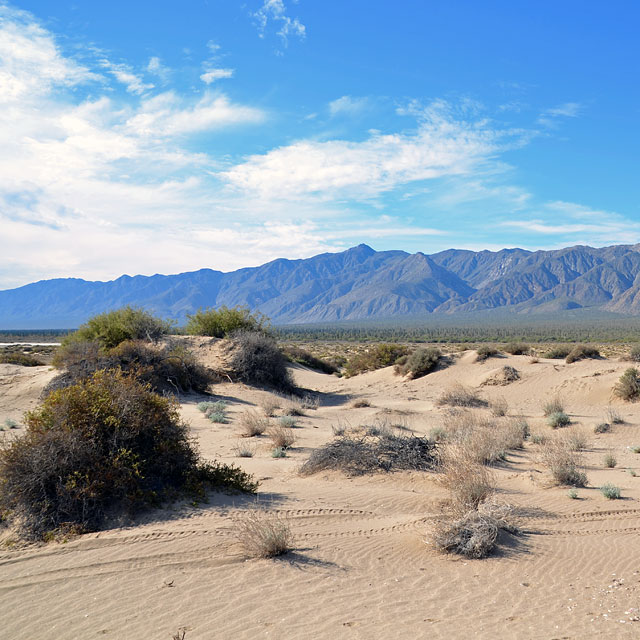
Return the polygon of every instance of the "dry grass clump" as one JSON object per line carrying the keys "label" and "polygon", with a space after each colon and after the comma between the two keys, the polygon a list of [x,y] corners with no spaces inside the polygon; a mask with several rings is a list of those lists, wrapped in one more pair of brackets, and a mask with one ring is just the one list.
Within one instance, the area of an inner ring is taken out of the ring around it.
{"label": "dry grass clump", "polygon": [[327,374],[336,374],[340,369],[333,363],[318,357],[305,350],[300,347],[293,345],[288,345],[282,349],[285,357],[290,361]]}
{"label": "dry grass clump", "polygon": [[263,510],[254,510],[236,522],[236,537],[246,555],[252,558],[272,558],[285,554],[292,549],[293,541],[293,534],[287,521],[277,514],[272,514]]}
{"label": "dry grass clump", "polygon": [[268,434],[272,441],[274,448],[278,448],[285,450],[291,447],[296,442],[296,437],[292,428],[288,426],[278,425],[269,427]]}
{"label": "dry grass clump", "polygon": [[547,417],[554,413],[564,412],[564,403],[560,396],[556,395],[551,399],[544,404],[543,405],[543,412],[545,417]]}
{"label": "dry grass clump", "polygon": [[570,364],[577,361],[585,359],[597,359],[601,357],[599,350],[594,347],[591,347],[587,345],[576,345],[569,353],[566,357],[566,362]]}
{"label": "dry grass clump", "polygon": [[489,403],[491,414],[495,417],[503,417],[508,414],[509,408],[507,400],[502,395]]}
{"label": "dry grass clump", "polygon": [[411,379],[415,379],[423,376],[434,370],[437,366],[442,356],[440,350],[434,347],[427,347],[417,349],[396,365],[396,372],[402,375],[407,376]]}
{"label": "dry grass clump", "polygon": [[245,442],[241,442],[236,445],[233,449],[234,454],[238,457],[245,458],[252,458],[255,454],[255,448],[251,446]]}
{"label": "dry grass clump", "polygon": [[483,345],[477,349],[476,354],[476,362],[483,362],[490,358],[500,356],[500,351],[496,348],[492,346],[487,345]]}
{"label": "dry grass clump", "polygon": [[261,435],[269,428],[270,420],[259,413],[256,410],[250,409],[245,411],[240,415],[239,422],[242,429],[241,437],[252,437]]}
{"label": "dry grass clump", "polygon": [[640,344],[636,344],[631,347],[628,359],[635,362],[640,362]]}
{"label": "dry grass clump", "polygon": [[495,548],[501,530],[511,533],[517,533],[517,528],[511,522],[512,508],[508,505],[491,501],[480,504],[477,508],[461,513],[455,513],[438,521],[432,534],[433,545],[439,550],[448,553],[454,553],[468,558],[479,559],[487,557]]}
{"label": "dry grass clump", "polygon": [[337,470],[351,476],[357,476],[381,471],[388,472],[399,470],[414,470],[423,471],[433,469],[436,464],[436,445],[425,437],[399,436],[391,434],[385,434],[379,437],[365,436],[359,437],[344,435],[314,450],[307,461],[300,468],[301,475],[309,475],[327,470]]}
{"label": "dry grass clump", "polygon": [[380,343],[368,348],[365,352],[355,354],[348,359],[344,368],[344,374],[347,378],[358,374],[394,365],[403,357],[408,354],[408,349],[405,345]]}
{"label": "dry grass clump", "polygon": [[468,448],[458,443],[450,443],[440,453],[439,460],[441,472],[441,483],[450,491],[452,505],[457,511],[462,512],[472,509],[476,509],[480,504],[490,498],[495,490],[495,479],[492,471],[480,463]]}
{"label": "dry grass clump", "polygon": [[352,402],[351,405],[352,408],[366,408],[371,407],[371,404],[369,400],[365,399],[359,399]]}
{"label": "dry grass clump", "polygon": [[611,426],[608,422],[604,422],[602,423],[598,423],[594,428],[594,433],[598,434],[607,433],[611,430]]}
{"label": "dry grass clump", "polygon": [[626,401],[636,401],[640,396],[640,371],[634,367],[629,367],[624,373],[614,387],[613,392],[616,396]]}
{"label": "dry grass clump", "polygon": [[609,404],[605,413],[605,421],[611,424],[624,424],[625,421],[617,410]]}
{"label": "dry grass clump", "polygon": [[288,416],[300,417],[305,415],[305,404],[301,398],[294,396],[289,396],[285,401],[282,411],[283,415]]}
{"label": "dry grass clump", "polygon": [[264,413],[266,417],[273,417],[276,415],[276,411],[281,408],[281,402],[277,399],[271,396],[267,396],[262,398],[259,404]]}
{"label": "dry grass clump", "polygon": [[609,450],[605,455],[603,459],[603,463],[606,468],[612,468],[616,467],[617,463],[617,459],[614,454],[613,451]]}
{"label": "dry grass clump", "polygon": [[513,342],[511,343],[507,343],[504,348],[504,351],[512,355],[529,355],[531,349],[530,345],[522,342]]}
{"label": "dry grass clump", "polygon": [[564,439],[559,438],[555,438],[546,442],[543,446],[541,453],[541,461],[549,470],[556,484],[582,487],[587,484],[587,478],[585,473],[581,469],[581,460],[580,455],[576,450],[572,449]]}
{"label": "dry grass clump", "polygon": [[10,352],[3,349],[0,352],[0,364],[11,364],[28,367],[41,366],[45,366],[44,362],[29,354],[18,352]]}
{"label": "dry grass clump", "polygon": [[565,431],[557,437],[565,443],[570,450],[577,451],[582,451],[588,448],[589,440],[587,432],[579,427],[573,427]]}
{"label": "dry grass clump", "polygon": [[442,393],[436,404],[441,406],[445,405],[455,407],[485,407],[489,404],[484,400],[472,389],[461,384],[456,384],[448,390]]}

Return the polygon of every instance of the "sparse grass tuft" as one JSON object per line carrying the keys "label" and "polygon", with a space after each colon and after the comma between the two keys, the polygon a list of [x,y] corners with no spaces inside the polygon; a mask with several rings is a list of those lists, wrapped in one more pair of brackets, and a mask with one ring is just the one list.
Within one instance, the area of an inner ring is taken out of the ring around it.
{"label": "sparse grass tuft", "polygon": [[288,428],[293,428],[297,427],[297,420],[292,416],[286,415],[282,416],[278,419],[278,423],[281,427]]}
{"label": "sparse grass tuft", "polygon": [[609,451],[604,457],[603,462],[605,467],[608,468],[612,468],[616,467],[617,463],[617,460],[615,456],[612,451]]}
{"label": "sparse grass tuft", "polygon": [[239,442],[233,449],[234,454],[238,457],[245,458],[252,458],[255,454],[255,448],[251,446],[245,442]]}
{"label": "sparse grass tuft", "polygon": [[293,537],[289,523],[281,516],[261,510],[255,510],[246,515],[236,523],[236,536],[247,556],[253,558],[271,558],[283,555],[292,549]]}
{"label": "sparse grass tuft", "polygon": [[543,412],[545,417],[551,416],[551,414],[564,412],[564,403],[559,396],[555,396],[555,397],[548,401],[543,405]]}
{"label": "sparse grass tuft", "polygon": [[541,454],[541,459],[543,463],[550,471],[553,478],[557,484],[581,487],[587,485],[587,478],[585,473],[580,470],[580,454],[569,447],[565,441],[556,438],[547,442],[543,447]]}
{"label": "sparse grass tuft", "polygon": [[268,434],[275,448],[288,449],[295,443],[296,437],[291,427],[290,427],[280,425],[271,427],[268,431]]}
{"label": "sparse grass tuft", "polygon": [[259,404],[263,411],[266,417],[273,417],[276,415],[276,411],[281,407],[281,402],[277,399],[271,396],[267,396],[262,399]]}
{"label": "sparse grass tuft", "polygon": [[287,457],[287,455],[285,449],[281,447],[276,447],[272,450],[271,454],[272,458],[283,458]]}
{"label": "sparse grass tuft", "polygon": [[613,406],[609,405],[606,411],[605,416],[605,422],[608,422],[612,424],[624,424],[625,421],[617,410]]}
{"label": "sparse grass tuft", "polygon": [[454,407],[485,407],[489,404],[479,396],[474,390],[459,384],[442,393],[436,404],[441,406],[446,405]]}
{"label": "sparse grass tuft", "polygon": [[509,410],[508,402],[505,397],[500,396],[494,400],[489,403],[491,414],[495,417],[503,417],[507,415]]}
{"label": "sparse grass tuft", "polygon": [[605,422],[597,424],[594,428],[594,433],[599,434],[606,433],[610,432],[611,428],[610,424],[606,422]]}

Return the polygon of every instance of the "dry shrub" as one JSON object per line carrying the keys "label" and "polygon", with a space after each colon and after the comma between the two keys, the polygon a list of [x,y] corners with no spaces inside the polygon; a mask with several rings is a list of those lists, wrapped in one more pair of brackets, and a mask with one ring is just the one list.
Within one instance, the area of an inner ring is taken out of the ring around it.
{"label": "dry shrub", "polygon": [[450,491],[453,508],[458,512],[463,512],[473,509],[493,495],[495,488],[495,480],[492,471],[477,461],[468,448],[458,443],[451,443],[446,445],[440,453],[439,461],[442,473],[441,482]]}
{"label": "dry shrub", "polygon": [[352,402],[351,405],[352,408],[366,408],[371,407],[371,404],[369,400],[365,399],[359,399]]}
{"label": "dry shrub", "polygon": [[553,478],[557,484],[581,487],[587,485],[587,478],[585,473],[581,469],[581,458],[579,452],[572,449],[564,439],[560,438],[554,438],[546,442],[543,446],[541,452],[541,461],[549,470]]}
{"label": "dry shrub", "polygon": [[284,401],[284,406],[282,407],[282,411],[283,415],[287,416],[300,417],[305,415],[305,402],[300,398],[292,395],[287,397]]}
{"label": "dry shrub", "polygon": [[242,428],[242,437],[252,437],[262,435],[268,428],[270,424],[269,419],[261,415],[255,410],[250,409],[243,412],[240,416],[239,421]]}
{"label": "dry shrub", "polygon": [[511,343],[507,343],[504,348],[504,351],[512,355],[529,355],[531,349],[530,345],[522,342],[513,342]]}
{"label": "dry shrub", "polygon": [[279,448],[285,450],[291,447],[296,442],[296,437],[292,428],[288,426],[278,425],[269,427],[268,434],[272,441],[274,448]]}
{"label": "dry shrub", "polygon": [[596,348],[585,345],[576,345],[569,353],[566,357],[566,362],[570,364],[577,361],[585,359],[597,359],[601,357],[600,352]]}
{"label": "dry shrub", "polygon": [[625,422],[624,418],[620,414],[615,408],[609,405],[605,413],[605,421],[611,424],[624,424]]}
{"label": "dry shrub", "polygon": [[479,559],[487,557],[495,547],[501,530],[516,534],[517,528],[509,521],[513,509],[508,505],[491,501],[480,504],[477,508],[461,513],[455,512],[437,522],[432,535],[433,544],[438,550],[448,553],[453,553],[470,558]]}
{"label": "dry shrub", "polygon": [[640,344],[635,344],[637,345],[632,346],[629,354],[628,359],[635,362],[640,362]]}
{"label": "dry shrub", "polygon": [[577,427],[573,427],[564,431],[561,435],[557,436],[559,440],[563,441],[570,450],[575,451],[582,451],[588,448],[589,440],[587,432],[583,429]]}
{"label": "dry shrub", "polygon": [[285,554],[292,549],[293,537],[290,526],[286,520],[277,514],[272,514],[263,510],[254,510],[236,522],[236,536],[242,547],[244,552],[248,557],[257,558],[272,558]]}
{"label": "dry shrub", "polygon": [[626,401],[636,401],[640,396],[640,371],[634,367],[629,367],[624,373],[614,387],[613,392],[616,396]]}
{"label": "dry shrub", "polygon": [[564,403],[560,396],[558,394],[542,405],[543,411],[545,418],[555,413],[564,413]]}
{"label": "dry shrub", "polygon": [[550,350],[543,354],[543,358],[554,359],[563,359],[567,357],[571,352],[573,347],[566,345],[554,345]]}
{"label": "dry shrub", "polygon": [[206,484],[255,492],[257,486],[247,474],[232,466],[201,462],[189,436],[188,427],[179,417],[177,402],[157,395],[133,376],[116,370],[97,372],[87,380],[49,394],[40,407],[25,415],[26,430],[24,434],[0,446],[0,511],[16,522],[28,537],[41,538],[63,526],[70,526],[80,530],[96,530],[111,516],[123,516],[144,508],[157,505],[165,498],[184,493],[203,497]]}
{"label": "dry shrub", "polygon": [[495,417],[503,417],[507,415],[509,408],[507,400],[504,397],[500,396],[489,403],[492,415]]}
{"label": "dry shrub", "polygon": [[262,399],[259,404],[263,411],[266,417],[273,417],[276,415],[276,411],[281,407],[281,401],[271,396],[267,396]]}
{"label": "dry shrub", "polygon": [[357,476],[381,471],[386,472],[405,470],[423,471],[433,469],[436,464],[436,447],[434,443],[423,437],[393,435],[389,433],[378,437],[367,436],[355,437],[344,435],[314,450],[307,461],[302,466],[299,472],[303,475],[309,475],[327,470],[337,470],[351,476]]}
{"label": "dry shrub", "polygon": [[490,358],[495,357],[499,357],[500,353],[498,349],[492,346],[488,345],[483,345],[477,349],[476,354],[476,362],[483,362]]}
{"label": "dry shrub", "polygon": [[317,410],[320,405],[320,397],[318,394],[310,393],[305,393],[300,401],[300,405],[303,410]]}
{"label": "dry shrub", "polygon": [[504,386],[521,378],[518,371],[513,367],[506,365],[501,368],[499,372],[485,380],[482,384],[486,386]]}
{"label": "dry shrub", "polygon": [[443,393],[437,401],[437,404],[441,406],[446,405],[456,407],[485,407],[489,404],[484,400],[472,389],[461,384],[457,384]]}
{"label": "dry shrub", "polygon": [[285,356],[289,361],[329,374],[336,374],[340,369],[333,363],[318,357],[303,349],[294,345],[289,345],[282,349]]}
{"label": "dry shrub", "polygon": [[286,365],[286,359],[278,347],[275,339],[262,333],[246,331],[239,331],[232,338],[232,355],[230,365],[234,375],[239,380],[248,384],[269,387],[282,391],[291,392],[295,388]]}
{"label": "dry shrub", "polygon": [[551,428],[555,429],[568,426],[571,422],[570,417],[565,413],[561,411],[552,413],[547,417],[547,423]]}
{"label": "dry shrub", "polygon": [[0,363],[5,364],[11,364],[28,367],[40,366],[44,366],[45,363],[29,354],[18,352],[8,352],[3,349],[0,353]]}

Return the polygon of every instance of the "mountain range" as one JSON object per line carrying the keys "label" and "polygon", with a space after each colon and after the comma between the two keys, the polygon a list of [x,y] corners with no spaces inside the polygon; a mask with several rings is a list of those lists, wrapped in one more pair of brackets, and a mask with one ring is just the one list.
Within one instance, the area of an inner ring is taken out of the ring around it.
{"label": "mountain range", "polygon": [[0,292],[0,329],[73,328],[97,313],[127,305],[143,307],[162,317],[183,321],[186,315],[201,307],[246,305],[267,315],[274,324],[328,323],[349,320],[365,320],[436,314],[468,313],[499,309],[521,314],[558,312],[569,309],[591,308],[627,315],[640,315],[640,245],[618,245],[599,248],[575,246],[557,250],[533,252],[521,249],[505,249],[495,252],[452,249],[429,255],[420,252],[413,254],[398,250],[378,251],[363,244],[339,253],[326,253],[300,260],[278,259],[258,267],[240,269],[229,273],[207,269],[173,275],[133,276],[124,275],[113,281],[97,282],[73,278],[45,280]]}

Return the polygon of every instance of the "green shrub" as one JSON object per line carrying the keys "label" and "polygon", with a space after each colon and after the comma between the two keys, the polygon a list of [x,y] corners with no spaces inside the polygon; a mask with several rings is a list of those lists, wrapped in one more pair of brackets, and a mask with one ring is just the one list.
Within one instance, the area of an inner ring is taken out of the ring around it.
{"label": "green shrub", "polygon": [[205,486],[210,485],[253,492],[258,487],[249,476],[237,468],[214,463],[202,463],[189,437],[187,425],[180,420],[177,403],[152,392],[149,386],[120,371],[98,371],[88,380],[51,393],[37,409],[25,415],[26,433],[0,447],[0,509],[18,524],[26,536],[39,538],[64,526],[72,526],[78,530],[95,530],[104,524],[108,517],[130,514],[140,509],[158,505],[164,499],[181,494],[204,496]]}
{"label": "green shrub", "polygon": [[151,342],[155,342],[172,329],[172,324],[152,315],[144,310],[128,306],[120,309],[100,314],[91,318],[74,333],[66,337],[62,344],[63,348],[73,342],[90,342],[95,341],[102,347],[108,349],[112,348],[127,340],[145,340]]}
{"label": "green shrub", "polygon": [[488,359],[493,357],[497,357],[501,354],[498,349],[492,346],[488,345],[483,345],[476,350],[477,356],[476,362],[483,362]]}
{"label": "green shrub", "polygon": [[234,333],[233,340],[233,352],[230,364],[232,370],[236,378],[248,384],[270,387],[281,391],[290,392],[295,388],[286,365],[286,359],[279,349],[275,340],[271,337],[260,333],[248,331]]}
{"label": "green shrub", "polygon": [[612,452],[608,452],[604,457],[603,462],[605,467],[610,468],[614,468],[617,464],[617,460],[615,456]]}
{"label": "green shrub", "polygon": [[408,354],[408,349],[405,345],[381,343],[368,348],[366,352],[356,354],[348,359],[344,368],[344,373],[346,377],[350,377],[362,373],[375,370],[396,364],[400,359]]}
{"label": "green shrub", "polygon": [[640,344],[635,344],[637,345],[632,346],[630,350],[629,356],[629,360],[636,362],[640,362]]}
{"label": "green shrub", "polygon": [[578,499],[579,497],[578,493],[575,488],[573,488],[569,490],[567,496],[571,499]]}
{"label": "green shrub", "polygon": [[399,372],[403,375],[409,376],[412,380],[423,376],[434,370],[437,366],[442,355],[439,349],[432,347],[426,348],[419,348],[412,352],[406,359],[403,364],[397,366]]}
{"label": "green shrub", "polygon": [[191,335],[198,335],[222,338],[228,336],[237,331],[243,331],[266,332],[268,325],[268,318],[259,312],[252,313],[248,307],[238,306],[230,308],[223,305],[218,308],[199,309],[194,315],[187,314],[188,321],[185,328],[186,332]]}
{"label": "green shrub", "polygon": [[572,347],[568,345],[556,345],[553,347],[542,356],[550,359],[563,359],[567,357],[572,351]]}
{"label": "green shrub", "polygon": [[608,499],[620,499],[621,495],[620,488],[616,486],[611,483],[606,483],[601,486],[600,490],[604,497]]}
{"label": "green shrub", "polygon": [[566,357],[566,362],[569,364],[584,359],[596,359],[601,357],[600,352],[596,348],[585,345],[576,345],[569,353]]}
{"label": "green shrub", "polygon": [[626,370],[614,387],[613,391],[616,396],[627,401],[636,401],[640,396],[640,372],[636,367],[631,367]]}
{"label": "green shrub", "polygon": [[530,353],[531,349],[530,345],[520,342],[513,342],[505,344],[504,351],[512,355],[527,355]]}
{"label": "green shrub", "polygon": [[302,348],[291,345],[283,349],[283,353],[288,360],[319,371],[328,374],[333,374],[338,372],[339,368],[333,363],[317,357]]}
{"label": "green shrub", "polygon": [[561,412],[555,412],[551,414],[547,417],[547,421],[548,425],[554,429],[567,426],[571,423],[570,417],[564,412],[560,411]]}

